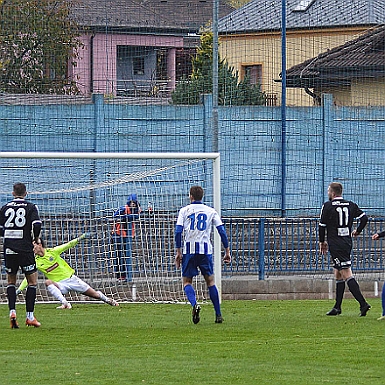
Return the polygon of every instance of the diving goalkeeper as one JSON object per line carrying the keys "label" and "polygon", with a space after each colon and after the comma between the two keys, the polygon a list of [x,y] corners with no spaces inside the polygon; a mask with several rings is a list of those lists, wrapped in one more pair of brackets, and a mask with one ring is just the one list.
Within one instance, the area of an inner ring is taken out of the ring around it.
{"label": "diving goalkeeper", "polygon": [[[62,253],[78,244],[82,240],[87,238],[88,234],[84,233],[79,237],[61,245],[51,248],[45,248],[45,243],[41,239],[33,243],[33,249],[36,259],[37,269],[43,273],[46,278],[45,284],[49,293],[62,303],[57,309],[72,309],[71,304],[65,299],[64,295],[71,291],[79,292],[92,298],[100,300],[112,306],[120,306],[115,300],[108,298],[101,292],[95,290],[75,275],[75,271],[61,256]],[[27,287],[27,281],[24,279],[17,290],[17,294]]]}

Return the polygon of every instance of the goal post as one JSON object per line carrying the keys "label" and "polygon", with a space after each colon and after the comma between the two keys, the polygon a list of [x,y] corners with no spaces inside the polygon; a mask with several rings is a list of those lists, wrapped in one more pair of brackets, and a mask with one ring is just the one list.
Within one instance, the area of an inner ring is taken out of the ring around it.
{"label": "goal post", "polygon": [[[180,271],[174,267],[175,250],[173,238],[175,223],[179,209],[189,203],[188,194],[190,186],[200,184],[205,190],[204,203],[213,206],[220,215],[221,213],[220,153],[145,153],[67,152],[0,152],[0,166],[4,182],[0,189],[1,206],[11,199],[12,185],[18,181],[27,184],[28,199],[38,205],[43,222],[42,234],[49,248],[65,243],[86,231],[93,235],[90,239],[65,252],[64,256],[78,275],[92,286],[119,301],[166,302],[185,302]],[[213,230],[215,280],[221,299],[221,242],[218,232]],[[142,210],[139,214],[125,217],[115,214],[126,205],[129,197],[135,194]],[[204,280],[201,276],[195,279],[198,300],[203,301],[208,298]],[[45,289],[43,280],[40,276],[37,301],[53,301]],[[115,229],[118,221],[126,221],[128,236],[117,239]],[[84,296],[70,293],[69,301],[87,301]],[[6,277],[3,269],[1,275],[1,292],[5,293]],[[3,294],[1,301],[5,301]]]}

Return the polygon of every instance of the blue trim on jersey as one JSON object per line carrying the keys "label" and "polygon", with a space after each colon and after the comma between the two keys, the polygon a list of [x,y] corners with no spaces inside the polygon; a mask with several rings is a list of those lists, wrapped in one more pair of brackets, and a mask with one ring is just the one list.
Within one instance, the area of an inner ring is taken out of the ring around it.
{"label": "blue trim on jersey", "polygon": [[182,238],[183,226],[179,225],[176,225],[175,232],[175,240],[176,248],[181,248],[182,246]]}
{"label": "blue trim on jersey", "polygon": [[221,226],[217,226],[218,233],[220,234],[221,240],[225,248],[229,247],[229,243],[225,228],[224,229],[224,225],[219,225]]}
{"label": "blue trim on jersey", "polygon": [[202,204],[202,201],[194,201],[192,202],[190,203],[192,204]]}

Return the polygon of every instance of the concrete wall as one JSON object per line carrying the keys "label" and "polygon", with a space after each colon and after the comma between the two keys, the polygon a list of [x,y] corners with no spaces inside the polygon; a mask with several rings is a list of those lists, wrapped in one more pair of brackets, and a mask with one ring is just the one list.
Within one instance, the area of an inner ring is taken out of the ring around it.
{"label": "concrete wall", "polygon": [[[335,299],[335,282],[331,275],[328,279],[324,278],[315,278],[296,276],[296,277],[265,279],[267,280],[259,280],[255,277],[248,277],[225,279],[222,280],[222,298],[225,300],[276,300],[299,299]],[[365,278],[357,278],[362,292],[366,298],[372,298],[381,295],[382,282],[373,277],[366,276]],[[344,298],[354,298],[347,288],[345,291]]]}

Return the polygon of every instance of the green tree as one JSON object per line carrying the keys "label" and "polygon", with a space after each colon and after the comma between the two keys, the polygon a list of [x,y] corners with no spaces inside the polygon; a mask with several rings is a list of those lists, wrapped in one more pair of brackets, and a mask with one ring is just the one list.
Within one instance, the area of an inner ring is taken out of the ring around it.
{"label": "green tree", "polygon": [[0,64],[0,91],[10,93],[40,93],[75,94],[79,92],[74,79],[70,79],[69,72],[69,66],[76,66],[77,54],[77,49],[81,46],[79,30],[75,22],[69,15],[73,4],[72,0],[3,0],[0,4]]}
{"label": "green tree", "polygon": [[[173,92],[171,96],[173,104],[199,104],[202,94],[212,92],[213,79],[212,74],[213,52],[213,34],[210,32],[206,32],[201,35],[200,44],[195,55],[192,59],[192,72],[191,76],[180,81]],[[260,85],[251,84],[247,76],[244,80],[239,80],[238,72],[228,65],[225,60],[218,59],[218,105],[264,105],[266,99],[265,95],[260,89]]]}

